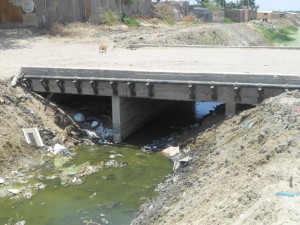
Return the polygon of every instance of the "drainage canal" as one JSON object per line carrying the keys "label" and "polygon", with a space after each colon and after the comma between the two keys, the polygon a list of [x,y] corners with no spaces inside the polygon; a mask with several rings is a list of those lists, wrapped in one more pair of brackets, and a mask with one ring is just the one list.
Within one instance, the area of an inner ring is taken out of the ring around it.
{"label": "drainage canal", "polygon": [[[66,154],[45,156],[42,164],[30,170],[15,171],[15,182],[9,187],[4,187],[11,193],[6,197],[0,197],[0,224],[38,224],[59,225],[106,224],[129,224],[138,208],[147,199],[156,195],[155,188],[166,176],[172,172],[173,163],[159,152],[148,154],[142,151],[140,147],[94,145],[92,146],[83,146],[69,149]],[[217,106],[213,103],[205,103],[206,107],[199,103],[195,104],[190,102],[175,102],[173,106],[127,138],[124,142],[136,145],[145,145],[155,139],[161,139],[174,133],[187,134],[194,127],[200,126],[201,118],[206,114],[203,109]],[[57,95],[51,98],[73,114],[82,113],[85,117],[85,126],[90,126],[94,121],[98,121],[108,128],[111,128],[111,103],[110,98],[98,98]],[[223,106],[217,108],[222,111]],[[151,147],[156,146],[147,144]],[[2,187],[0,187],[0,195]]]}

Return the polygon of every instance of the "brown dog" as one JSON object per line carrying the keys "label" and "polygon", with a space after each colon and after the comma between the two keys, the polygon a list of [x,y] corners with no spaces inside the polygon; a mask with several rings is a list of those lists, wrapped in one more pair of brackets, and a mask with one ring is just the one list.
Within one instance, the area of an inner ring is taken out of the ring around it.
{"label": "brown dog", "polygon": [[102,43],[99,43],[99,52],[104,53],[106,53],[107,49],[107,45]]}

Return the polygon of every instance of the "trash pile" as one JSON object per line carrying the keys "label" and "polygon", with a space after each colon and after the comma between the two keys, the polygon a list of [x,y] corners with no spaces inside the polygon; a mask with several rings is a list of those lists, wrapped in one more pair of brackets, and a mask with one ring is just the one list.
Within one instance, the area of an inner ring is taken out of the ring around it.
{"label": "trash pile", "polygon": [[73,118],[80,126],[85,132],[87,138],[93,140],[93,142],[96,142],[100,144],[107,144],[112,142],[113,132],[111,128],[108,128],[103,125],[105,124],[100,121],[94,119],[86,118],[84,114],[82,113],[74,113]]}

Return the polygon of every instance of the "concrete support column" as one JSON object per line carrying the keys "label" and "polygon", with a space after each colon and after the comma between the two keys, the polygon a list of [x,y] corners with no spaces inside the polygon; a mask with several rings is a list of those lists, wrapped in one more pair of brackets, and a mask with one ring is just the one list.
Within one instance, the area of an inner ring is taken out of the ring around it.
{"label": "concrete support column", "polygon": [[112,96],[112,109],[113,131],[114,141],[118,143],[142,126],[151,119],[170,107],[173,102],[164,100],[155,100],[139,98],[131,98],[115,96]]}
{"label": "concrete support column", "polygon": [[226,102],[225,105],[225,117],[227,117],[234,116],[236,113],[236,103],[233,101],[228,101],[230,102]]}
{"label": "concrete support column", "polygon": [[224,102],[225,104],[225,116],[227,117],[235,115],[236,111],[236,104],[235,100],[237,93],[237,91],[232,87],[219,87],[218,90],[219,95],[218,96],[218,102]]}

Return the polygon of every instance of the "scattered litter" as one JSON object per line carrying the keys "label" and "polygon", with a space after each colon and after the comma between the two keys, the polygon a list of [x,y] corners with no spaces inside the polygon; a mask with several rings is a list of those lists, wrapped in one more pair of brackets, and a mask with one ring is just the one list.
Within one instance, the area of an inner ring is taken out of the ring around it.
{"label": "scattered litter", "polygon": [[148,153],[151,152],[155,152],[160,151],[169,147],[173,146],[177,144],[178,140],[180,137],[181,132],[175,132],[169,136],[162,138],[158,140],[153,141],[151,144],[145,145],[141,148],[142,150],[143,151]]}
{"label": "scattered litter", "polygon": [[300,108],[298,108],[297,107],[296,112],[300,113]]}
{"label": "scattered litter", "polygon": [[118,164],[115,160],[112,160],[108,161],[106,164],[105,162],[105,166],[110,167],[117,167],[118,165]]}
{"label": "scattered litter", "polygon": [[84,130],[89,138],[100,138],[98,134],[94,131],[86,130]]}
{"label": "scattered litter", "polygon": [[81,113],[76,113],[73,117],[76,122],[81,122],[85,121],[85,116]]}
{"label": "scattered litter", "polygon": [[18,79],[19,78],[14,77],[11,82],[11,86],[13,87],[17,85]]}
{"label": "scattered litter", "polygon": [[55,144],[54,147],[50,147],[48,151],[53,154],[56,155],[62,152],[68,152],[68,148],[59,144]]}
{"label": "scattered litter", "polygon": [[8,189],[8,193],[9,192],[14,195],[18,195],[20,192],[20,190],[18,189]]}
{"label": "scattered litter", "polygon": [[172,146],[167,148],[163,150],[162,149],[162,153],[167,157],[170,158],[178,154],[180,154],[179,146],[175,147]]}
{"label": "scattered litter", "polygon": [[176,161],[177,160],[174,160],[173,171],[174,172],[175,172],[179,169],[183,167],[187,166],[187,164],[191,161],[192,157],[188,156],[186,157],[185,157]]}
{"label": "scattered litter", "polygon": [[24,134],[26,140],[28,144],[32,144],[36,145],[40,147],[43,147],[44,145],[39,132],[37,128],[23,128],[22,130]]}
{"label": "scattered litter", "polygon": [[91,127],[94,129],[95,129],[101,125],[98,121],[94,121],[91,123]]}
{"label": "scattered litter", "polygon": [[300,194],[296,194],[281,192],[277,192],[276,194],[277,196],[290,197],[295,197],[300,196]]}
{"label": "scattered litter", "polygon": [[252,127],[255,123],[256,122],[252,122],[248,121],[249,122],[245,122],[242,126],[241,124],[241,128],[248,128],[246,127],[251,128],[252,128]]}
{"label": "scattered litter", "polygon": [[90,199],[94,198],[97,194],[95,191],[93,194],[89,196]]}
{"label": "scattered litter", "polygon": [[0,184],[4,184],[5,182],[5,180],[4,179],[0,177]]}
{"label": "scattered litter", "polygon": [[125,157],[123,155],[119,154],[113,154],[108,157],[111,159],[113,159],[117,157]]}
{"label": "scattered litter", "polygon": [[14,224],[15,225],[25,225],[26,223],[26,221],[20,221]]}

